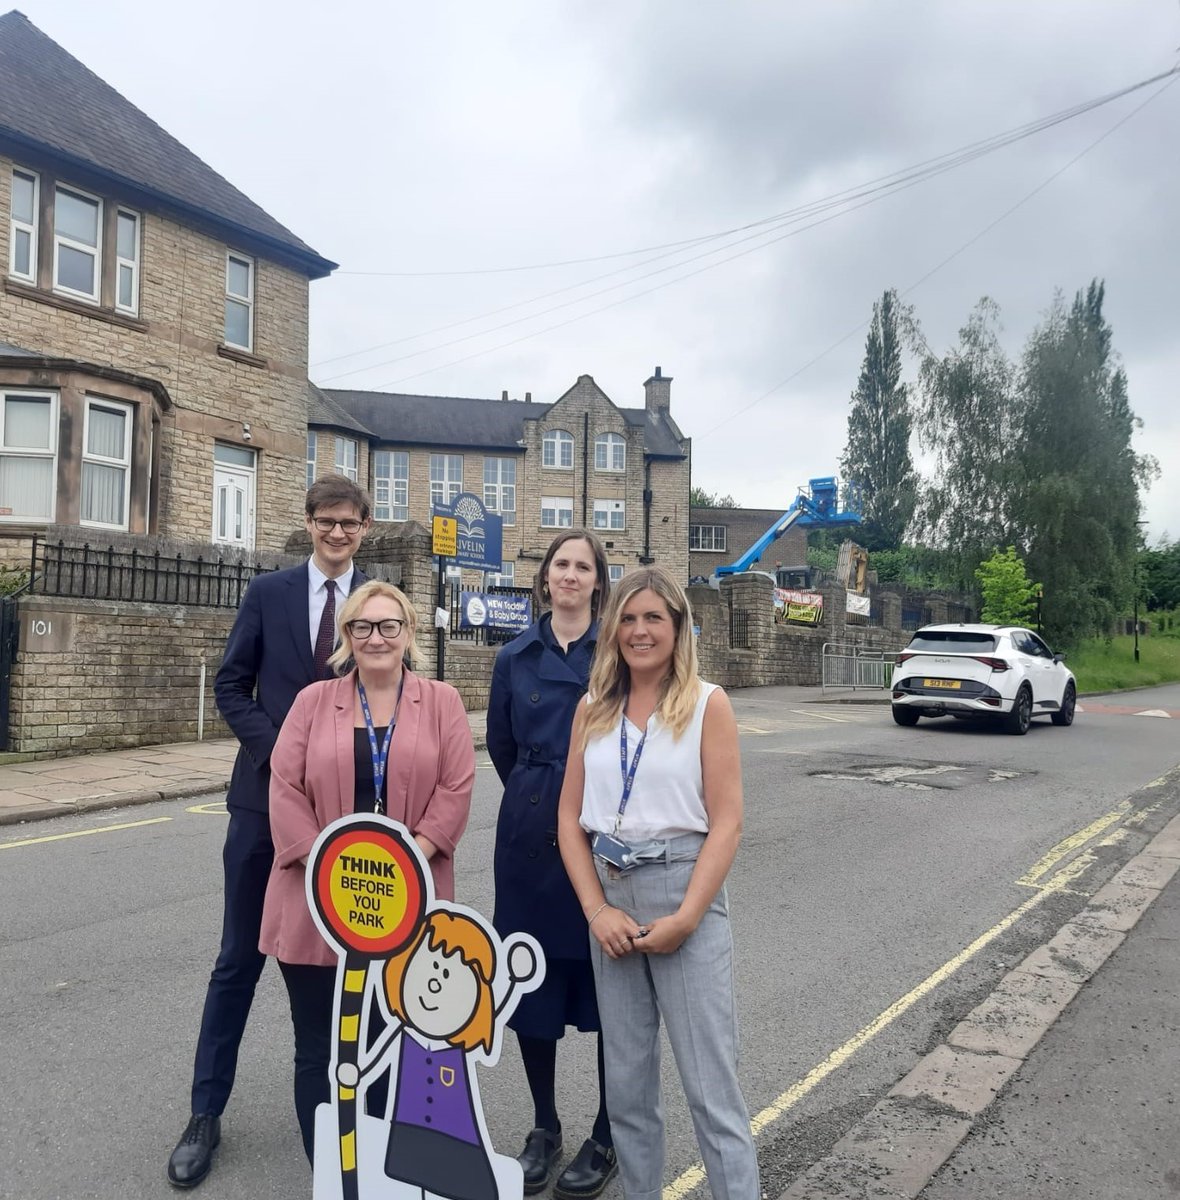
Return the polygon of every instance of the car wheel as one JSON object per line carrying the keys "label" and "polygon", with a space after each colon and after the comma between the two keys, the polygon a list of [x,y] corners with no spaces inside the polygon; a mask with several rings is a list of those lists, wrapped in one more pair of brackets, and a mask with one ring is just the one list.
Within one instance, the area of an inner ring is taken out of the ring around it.
{"label": "car wheel", "polygon": [[893,704],[892,707],[892,713],[894,721],[901,726],[911,727],[916,725],[919,721],[920,713],[916,708]]}
{"label": "car wheel", "polygon": [[1068,727],[1073,723],[1076,706],[1076,690],[1075,685],[1072,681],[1067,683],[1059,710],[1051,714],[1051,719],[1054,725]]}
{"label": "car wheel", "polygon": [[1020,736],[1026,734],[1031,723],[1032,711],[1032,698],[1031,691],[1026,687],[1021,687],[1017,694],[1012,708],[1005,718],[1005,728],[1009,733]]}

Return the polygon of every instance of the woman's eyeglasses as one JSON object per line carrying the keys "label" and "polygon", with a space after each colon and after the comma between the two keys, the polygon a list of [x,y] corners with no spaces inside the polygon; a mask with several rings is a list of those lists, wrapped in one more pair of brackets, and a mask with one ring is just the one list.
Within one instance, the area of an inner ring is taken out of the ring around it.
{"label": "woman's eyeglasses", "polygon": [[345,534],[351,535],[359,532],[364,522],[354,518],[340,520],[324,517],[313,517],[312,521],[318,531],[322,533],[331,533],[337,524]]}
{"label": "woman's eyeglasses", "polygon": [[377,622],[361,619],[355,619],[344,624],[351,637],[358,640],[367,640],[375,630],[379,631],[383,638],[391,640],[399,636],[407,623],[404,619],[388,618]]}

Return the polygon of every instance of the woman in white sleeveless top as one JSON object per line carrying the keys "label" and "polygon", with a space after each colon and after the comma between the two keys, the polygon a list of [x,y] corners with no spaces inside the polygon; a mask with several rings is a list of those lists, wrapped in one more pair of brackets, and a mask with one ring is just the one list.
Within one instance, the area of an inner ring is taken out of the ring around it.
{"label": "woman in white sleeveless top", "polygon": [[660,1094],[659,1025],[664,1020],[715,1200],[760,1200],[760,1186],[748,1114],[737,1077],[738,1034],[725,880],[740,840],[742,817],[741,769],[735,718],[725,692],[698,679],[691,613],[684,591],[666,570],[653,568],[628,573],[612,592],[600,626],[588,697],[576,714],[559,810],[559,844],[571,882],[586,915],[604,1039],[607,1102],[626,1200],[660,1200],[663,1184],[665,1144]]}

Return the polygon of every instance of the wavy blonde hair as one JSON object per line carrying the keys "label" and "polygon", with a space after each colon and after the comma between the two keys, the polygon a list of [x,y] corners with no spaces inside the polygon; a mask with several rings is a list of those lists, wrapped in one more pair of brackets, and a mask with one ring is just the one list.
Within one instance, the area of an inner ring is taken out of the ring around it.
{"label": "wavy blonde hair", "polygon": [[414,607],[401,589],[390,583],[379,580],[369,580],[350,593],[337,612],[336,621],[340,644],[328,660],[328,665],[332,667],[337,675],[344,675],[353,666],[353,654],[350,636],[346,628],[347,622],[355,619],[367,601],[375,596],[383,596],[396,602],[400,607],[407,626],[408,638],[405,655],[409,667],[418,668],[424,660],[423,653],[416,643],[417,615]]}
{"label": "wavy blonde hair", "polygon": [[700,693],[700,685],[691,609],[684,589],[665,568],[653,567],[629,572],[613,587],[600,622],[596,649],[591,671],[582,749],[592,738],[608,732],[618,725],[630,685],[630,671],[620,651],[618,636],[622,611],[635,596],[646,589],[654,592],[665,604],[674,623],[675,637],[670,669],[663,682],[656,713],[677,739],[688,726]]}

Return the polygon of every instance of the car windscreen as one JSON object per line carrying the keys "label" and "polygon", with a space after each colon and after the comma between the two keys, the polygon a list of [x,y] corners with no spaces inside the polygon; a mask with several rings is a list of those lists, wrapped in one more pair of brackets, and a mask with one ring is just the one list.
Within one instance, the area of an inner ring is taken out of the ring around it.
{"label": "car windscreen", "polygon": [[906,648],[908,652],[959,653],[972,654],[995,652],[997,641],[995,636],[977,632],[949,630],[916,633]]}

